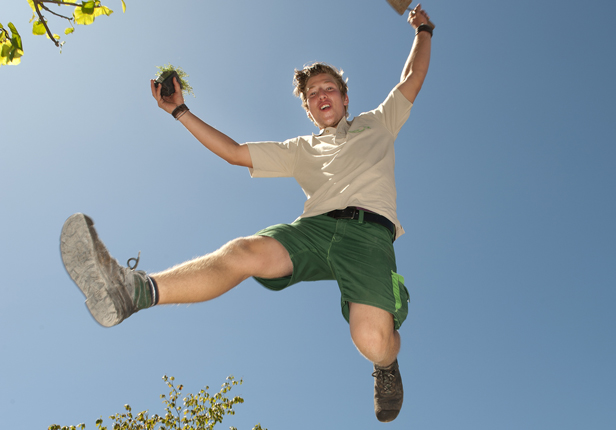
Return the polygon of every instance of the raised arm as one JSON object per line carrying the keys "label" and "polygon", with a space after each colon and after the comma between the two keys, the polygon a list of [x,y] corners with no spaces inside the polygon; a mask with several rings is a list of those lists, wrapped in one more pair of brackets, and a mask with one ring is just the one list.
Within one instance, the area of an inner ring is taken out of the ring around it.
{"label": "raised arm", "polygon": [[[199,142],[212,152],[231,164],[248,167],[252,168],[252,162],[247,145],[241,145],[226,135],[207,124],[189,111],[180,114],[178,120],[184,125]],[[151,89],[153,97],[157,100],[158,106],[170,114],[179,106],[183,105],[184,101],[179,83],[174,79],[175,93],[168,97],[161,96],[162,85],[156,86],[154,80],[151,80]]]}
{"label": "raised arm", "polygon": [[[431,51],[431,32],[427,31],[421,31],[416,33],[412,48],[408,57],[401,75],[401,79],[397,87],[409,101],[414,102],[422,86],[428,71]],[[421,7],[420,3],[409,13],[408,22],[416,31],[422,24],[434,28],[427,13]]]}

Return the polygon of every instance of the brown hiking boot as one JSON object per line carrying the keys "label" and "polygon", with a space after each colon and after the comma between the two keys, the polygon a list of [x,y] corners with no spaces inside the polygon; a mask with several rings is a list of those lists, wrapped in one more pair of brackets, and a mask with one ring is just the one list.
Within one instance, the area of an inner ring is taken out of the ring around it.
{"label": "brown hiking boot", "polygon": [[394,420],[400,412],[403,401],[403,390],[402,381],[398,366],[397,358],[392,364],[386,367],[381,367],[374,364],[374,371],[371,376],[375,377],[374,392],[374,397],[375,413],[378,420],[382,422],[389,422]]}

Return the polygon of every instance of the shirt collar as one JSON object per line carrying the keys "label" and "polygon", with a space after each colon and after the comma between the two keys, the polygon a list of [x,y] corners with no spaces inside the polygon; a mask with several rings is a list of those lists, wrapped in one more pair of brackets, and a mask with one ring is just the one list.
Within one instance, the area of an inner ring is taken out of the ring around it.
{"label": "shirt collar", "polygon": [[347,118],[342,118],[336,127],[328,127],[324,129],[321,129],[319,134],[313,133],[313,136],[323,136],[332,134],[338,137],[342,137],[346,136],[350,126],[351,122],[346,119]]}

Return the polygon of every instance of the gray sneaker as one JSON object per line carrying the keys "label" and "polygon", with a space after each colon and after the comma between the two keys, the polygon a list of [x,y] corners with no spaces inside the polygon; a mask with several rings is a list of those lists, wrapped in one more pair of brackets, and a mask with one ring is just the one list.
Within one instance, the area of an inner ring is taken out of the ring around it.
{"label": "gray sneaker", "polygon": [[397,358],[392,364],[386,367],[381,367],[374,364],[374,371],[372,375],[375,379],[374,390],[374,399],[375,413],[379,421],[384,422],[389,422],[394,420],[400,412],[403,401],[403,390],[402,381],[398,366]]}
{"label": "gray sneaker", "polygon": [[86,215],[78,213],[73,215],[66,220],[62,229],[60,241],[60,247],[62,259],[67,272],[86,297],[86,305],[95,320],[103,326],[108,327],[116,325],[139,310],[151,306],[153,302],[150,281],[144,271],[134,271],[138,263],[138,258],[128,260],[135,260],[134,266],[129,268],[122,267],[109,253],[104,245],[99,239],[93,226],[94,222]]}

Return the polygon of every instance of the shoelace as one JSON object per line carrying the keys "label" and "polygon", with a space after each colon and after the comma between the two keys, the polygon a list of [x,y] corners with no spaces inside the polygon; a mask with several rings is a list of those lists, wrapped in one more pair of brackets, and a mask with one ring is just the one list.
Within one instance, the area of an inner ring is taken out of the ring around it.
{"label": "shoelace", "polygon": [[[127,265],[130,270],[133,271],[136,269],[139,263],[140,257],[140,252],[139,250],[138,255],[136,258],[131,258],[127,260]],[[134,265],[132,267],[131,262],[132,261],[134,261]]]}
{"label": "shoelace", "polygon": [[388,394],[393,391],[392,386],[395,377],[393,373],[393,369],[388,370],[384,369],[376,369],[372,374],[373,377],[377,378],[377,384],[380,379],[382,389],[384,394]]}

